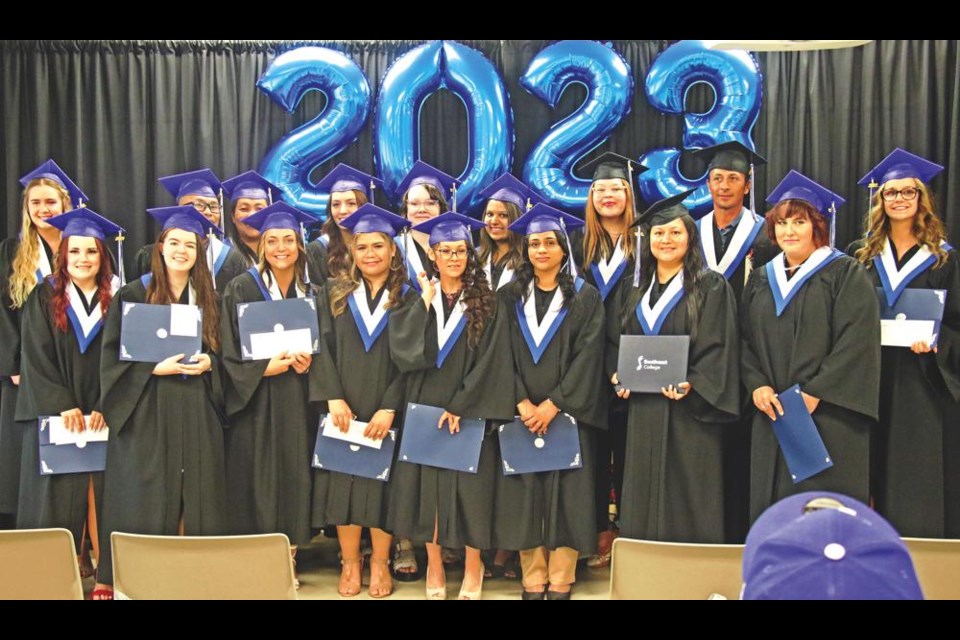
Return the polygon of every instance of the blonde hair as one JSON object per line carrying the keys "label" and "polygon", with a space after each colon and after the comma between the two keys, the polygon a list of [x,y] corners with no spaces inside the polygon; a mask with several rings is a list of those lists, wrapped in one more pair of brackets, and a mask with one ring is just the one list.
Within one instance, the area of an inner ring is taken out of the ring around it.
{"label": "blonde hair", "polygon": [[[304,274],[307,264],[305,246],[300,232],[294,231],[298,252],[297,258],[295,262],[294,272],[297,289],[307,290]],[[269,269],[265,254],[265,242],[266,230],[261,234],[258,246],[258,257],[257,269],[261,276],[266,274],[268,282],[272,282],[273,278],[272,273]],[[285,296],[285,291],[281,293]]]}
{"label": "blonde hair", "polygon": [[20,241],[13,261],[12,272],[8,284],[8,290],[12,303],[10,308],[21,308],[37,283],[36,272],[36,264],[41,250],[39,237],[34,223],[30,215],[28,201],[30,191],[34,188],[40,186],[47,186],[53,188],[61,199],[62,212],[69,211],[73,208],[69,193],[60,183],[48,178],[35,178],[26,185],[22,197],[22,219]]}
{"label": "blonde hair", "polygon": [[[919,191],[917,212],[913,220],[912,233],[919,243],[930,251],[937,258],[933,268],[940,268],[947,262],[948,254],[941,246],[941,241],[946,240],[946,230],[942,221],[935,212],[935,203],[928,187],[918,179],[914,178],[914,182]],[[866,266],[870,266],[873,258],[881,254],[890,232],[890,221],[886,214],[882,197],[883,184],[876,191],[872,199],[871,206],[864,218],[864,246],[855,253],[857,260]]]}
{"label": "blonde hair", "polygon": [[[601,224],[600,219],[593,204],[593,182],[586,203],[584,217],[585,225],[583,237],[583,266],[585,267],[602,258],[607,259],[614,253],[615,246]],[[622,186],[626,188],[626,199],[624,213],[624,230],[621,236],[624,255],[627,260],[633,259],[635,252],[636,238],[630,227],[636,217],[635,205],[629,184],[624,179],[618,179]]]}

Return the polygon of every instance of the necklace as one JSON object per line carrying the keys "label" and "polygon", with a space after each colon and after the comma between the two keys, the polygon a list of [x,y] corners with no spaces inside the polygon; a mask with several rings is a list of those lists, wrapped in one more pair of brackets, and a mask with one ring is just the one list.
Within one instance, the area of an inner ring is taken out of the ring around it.
{"label": "necklace", "polygon": [[443,291],[443,294],[448,302],[451,303],[458,298],[462,290],[458,288],[456,291],[450,292]]}

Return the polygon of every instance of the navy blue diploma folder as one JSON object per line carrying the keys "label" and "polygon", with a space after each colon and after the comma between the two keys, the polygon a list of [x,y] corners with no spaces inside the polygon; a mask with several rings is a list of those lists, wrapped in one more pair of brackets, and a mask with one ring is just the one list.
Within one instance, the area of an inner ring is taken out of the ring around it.
{"label": "navy blue diploma folder", "polygon": [[519,418],[499,427],[499,440],[504,475],[582,468],[578,426],[575,419],[561,411],[550,423],[546,434],[539,436],[531,432]]}
{"label": "navy blue diploma folder", "polygon": [[811,477],[833,465],[816,425],[803,400],[799,385],[795,385],[779,393],[778,396],[785,413],[772,422],[772,426],[794,483],[798,483]]}
{"label": "navy blue diploma folder", "polygon": [[322,427],[318,432],[314,450],[312,466],[315,468],[368,478],[385,482],[389,481],[397,437],[397,430],[392,428],[382,441],[381,448],[378,449],[324,436]]}
{"label": "navy blue diploma folder", "polygon": [[319,332],[315,298],[311,296],[300,298],[244,303],[237,304],[238,324],[243,360],[256,360],[269,359],[284,351],[295,353],[305,352],[316,354],[319,350]]}
{"label": "navy blue diploma folder", "polygon": [[407,462],[476,474],[485,430],[485,419],[460,417],[460,432],[451,435],[446,421],[442,429],[438,429],[438,422],[445,409],[421,404],[407,403],[400,446],[399,460]]}
{"label": "navy blue diploma folder", "polygon": [[686,381],[689,351],[689,336],[644,336],[622,335],[620,341],[617,376],[620,384],[631,392],[654,393],[662,393],[660,388]]}
{"label": "navy blue diploma folder", "polygon": [[[108,442],[104,441],[72,443],[59,444],[51,442],[50,416],[39,417],[38,423],[39,435],[39,467],[40,475],[54,475],[72,473],[82,473],[101,472],[105,470]],[[54,416],[55,420],[60,417]]]}
{"label": "navy blue diploma folder", "polygon": [[185,354],[184,361],[189,361],[192,356],[201,353],[202,325],[202,310],[194,305],[160,305],[124,302],[122,309],[120,351],[119,360],[157,363],[167,358],[181,353]]}
{"label": "navy blue diploma folder", "polygon": [[889,306],[883,288],[876,288],[880,302],[881,324],[881,345],[886,346],[901,346],[908,347],[915,342],[920,341],[927,342],[931,348],[936,346],[945,307],[946,291],[929,289],[904,289],[893,307]]}

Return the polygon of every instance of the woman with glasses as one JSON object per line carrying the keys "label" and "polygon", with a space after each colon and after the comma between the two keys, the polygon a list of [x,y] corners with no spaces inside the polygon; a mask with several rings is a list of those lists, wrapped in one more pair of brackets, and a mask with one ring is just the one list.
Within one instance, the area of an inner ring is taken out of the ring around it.
{"label": "woman with glasses", "polygon": [[[399,214],[407,219],[414,227],[449,211],[446,194],[455,192],[455,178],[421,161],[417,161],[398,187],[403,193],[402,203]],[[418,276],[423,271],[429,280],[437,275],[429,256],[430,246],[428,233],[415,229],[399,243],[403,253],[410,284],[419,291],[420,287]]]}
{"label": "woman with glasses", "polygon": [[875,441],[877,482],[874,487],[878,510],[905,536],[937,538],[960,538],[960,447],[960,432],[947,416],[960,398],[960,273],[957,252],[946,243],[946,228],[937,213],[929,183],[944,168],[898,147],[864,177],[860,185],[879,184],[864,222],[865,236],[847,248],[866,268],[874,286],[879,288],[883,307],[895,305],[905,290],[927,289],[946,290],[943,320],[935,344],[925,340],[914,341],[909,347],[883,346],[881,363],[880,428]]}

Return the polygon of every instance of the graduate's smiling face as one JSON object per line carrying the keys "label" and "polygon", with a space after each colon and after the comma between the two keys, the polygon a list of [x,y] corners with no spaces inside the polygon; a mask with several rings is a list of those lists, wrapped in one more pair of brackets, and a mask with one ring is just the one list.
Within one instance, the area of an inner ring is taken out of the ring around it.
{"label": "graduate's smiling face", "polygon": [[297,233],[291,229],[269,229],[263,233],[261,241],[264,246],[264,256],[268,264],[274,272],[285,271],[294,267],[298,256]]}
{"label": "graduate's smiling face", "polygon": [[95,281],[101,265],[101,254],[95,238],[82,236],[72,236],[67,239],[67,271],[72,280],[82,288],[86,285]]}
{"label": "graduate's smiling face", "polygon": [[238,198],[234,204],[232,219],[242,240],[249,242],[255,242],[259,239],[260,233],[257,229],[247,225],[242,222],[248,217],[268,206],[267,199]]}
{"label": "graduate's smiling face", "polygon": [[441,276],[451,279],[459,279],[464,273],[466,269],[468,258],[468,249],[466,241],[461,240],[454,242],[441,242],[431,247],[429,257],[434,261]]}
{"label": "graduate's smiling face", "polygon": [[743,173],[735,171],[720,169],[712,169],[709,174],[707,183],[713,202],[714,210],[728,212],[733,211],[738,212],[742,208],[745,196],[749,193],[749,183]]}
{"label": "graduate's smiling face", "polygon": [[196,263],[199,243],[197,235],[192,232],[176,228],[172,228],[167,231],[162,243],[162,256],[168,271],[181,272],[189,272]]}
{"label": "graduate's smiling face", "polygon": [[496,242],[504,242],[508,240],[510,232],[507,229],[511,221],[509,211],[507,205],[503,202],[496,200],[488,200],[485,210],[483,221],[486,226],[486,231],[492,240]]}
{"label": "graduate's smiling face", "polygon": [[534,269],[534,273],[547,273],[559,269],[565,257],[563,247],[554,230],[530,234],[527,238],[527,246],[528,258]]}
{"label": "graduate's smiling face", "polygon": [[338,225],[345,219],[359,208],[360,204],[356,191],[352,190],[338,192],[331,192],[329,206],[330,214]]}
{"label": "graduate's smiling face", "polygon": [[411,221],[413,225],[417,225],[440,215],[441,211],[440,203],[428,190],[425,185],[416,185],[408,190],[405,198],[406,206],[406,218]]}
{"label": "graduate's smiling face", "polygon": [[215,197],[208,197],[197,194],[189,194],[182,197],[178,200],[178,205],[181,206],[191,205],[211,223],[215,225],[219,226],[221,209],[219,200]]}
{"label": "graduate's smiling face", "polygon": [[[915,179],[911,177],[887,181],[883,186],[881,196],[883,200],[885,213],[891,221],[910,220],[917,215],[920,198],[920,190]],[[909,199],[905,195],[913,196]]]}
{"label": "graduate's smiling face", "polygon": [[27,206],[28,212],[34,225],[41,229],[51,228],[50,224],[45,221],[64,212],[64,206],[59,192],[51,186],[40,184],[31,188],[27,195]]}
{"label": "graduate's smiling face", "polygon": [[389,270],[391,261],[397,250],[396,244],[385,234],[378,232],[354,234],[352,249],[354,262],[364,277],[368,279],[375,279],[383,277]]}
{"label": "graduate's smiling face", "polygon": [[687,253],[689,242],[689,235],[682,219],[678,218],[666,224],[652,226],[650,230],[650,249],[659,266],[670,267],[681,265]]}
{"label": "graduate's smiling face", "polygon": [[600,217],[614,218],[623,215],[626,209],[627,197],[627,184],[622,179],[616,178],[602,179],[594,181],[591,188],[591,194],[593,206]]}

